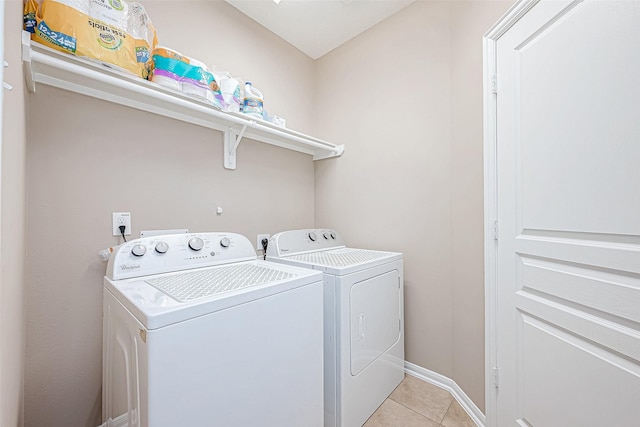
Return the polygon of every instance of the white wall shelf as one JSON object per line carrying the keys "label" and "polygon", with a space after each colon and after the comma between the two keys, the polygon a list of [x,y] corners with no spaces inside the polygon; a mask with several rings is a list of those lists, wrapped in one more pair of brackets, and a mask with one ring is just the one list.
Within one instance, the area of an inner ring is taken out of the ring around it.
{"label": "white wall shelf", "polygon": [[236,150],[243,137],[311,155],[317,160],[340,156],[344,150],[344,145],[337,145],[285,128],[281,128],[262,120],[253,120],[242,114],[223,112],[204,102],[181,93],[90,60],[59,52],[30,40],[30,33],[22,31],[22,58],[25,69],[25,77],[28,90],[33,93],[36,89],[36,83],[48,85],[190,123],[221,131],[224,135],[224,167],[228,169],[236,169]]}

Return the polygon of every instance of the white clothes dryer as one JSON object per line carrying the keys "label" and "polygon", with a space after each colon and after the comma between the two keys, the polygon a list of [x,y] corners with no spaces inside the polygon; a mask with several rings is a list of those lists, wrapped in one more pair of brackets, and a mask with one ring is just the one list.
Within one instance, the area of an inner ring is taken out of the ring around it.
{"label": "white clothes dryer", "polygon": [[197,233],[185,235],[154,236],[131,241],[118,247],[110,257],[104,282],[103,323],[103,426],[174,427],[178,426],[271,427],[323,426],[323,296],[322,273],[256,259],[256,251],[244,236],[231,233]]}
{"label": "white clothes dryer", "polygon": [[404,378],[403,258],[402,253],[347,248],[337,232],[327,229],[285,231],[271,237],[267,249],[267,260],[322,271],[324,275],[324,389],[325,427],[361,427]]}

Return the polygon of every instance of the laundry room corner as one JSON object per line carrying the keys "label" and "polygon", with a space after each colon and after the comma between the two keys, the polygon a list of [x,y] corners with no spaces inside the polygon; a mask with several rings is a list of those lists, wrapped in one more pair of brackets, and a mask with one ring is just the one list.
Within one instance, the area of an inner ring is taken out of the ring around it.
{"label": "laundry room corner", "polygon": [[318,162],[315,168],[316,226],[336,228],[354,246],[402,252],[405,257],[405,333],[407,361],[455,381],[479,409],[484,411],[484,326],[482,120],[482,34],[512,5],[511,1],[443,2],[414,3],[318,60],[318,76],[335,76],[333,90],[343,95],[339,102],[321,86],[317,86],[319,136],[328,139],[345,137],[349,148],[341,158]]}

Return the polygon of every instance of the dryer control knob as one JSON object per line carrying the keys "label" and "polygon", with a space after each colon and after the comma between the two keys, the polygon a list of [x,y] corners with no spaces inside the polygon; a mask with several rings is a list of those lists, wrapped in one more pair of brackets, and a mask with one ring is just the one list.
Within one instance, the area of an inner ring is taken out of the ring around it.
{"label": "dryer control knob", "polygon": [[188,242],[189,247],[193,250],[195,251],[199,251],[203,248],[204,244],[203,240],[201,238],[197,237],[192,237]]}
{"label": "dryer control knob", "polygon": [[329,233],[325,233],[327,232],[323,233],[323,238],[324,236],[325,240],[328,240],[329,238]]}
{"label": "dryer control knob", "polygon": [[158,253],[163,254],[167,252],[169,248],[169,246],[166,242],[160,241],[155,246],[155,251]]}
{"label": "dryer control knob", "polygon": [[143,245],[137,244],[132,248],[131,252],[134,256],[138,257],[142,257],[146,252],[146,247]]}
{"label": "dryer control knob", "polygon": [[311,241],[316,241],[317,239],[317,234],[315,232],[312,232],[308,233],[308,236]]}
{"label": "dryer control knob", "polygon": [[230,239],[226,237],[223,237],[220,241],[220,245],[221,247],[226,248],[230,246]]}
{"label": "dryer control knob", "polygon": [[331,232],[330,235],[332,239],[336,239],[336,236],[334,232]]}

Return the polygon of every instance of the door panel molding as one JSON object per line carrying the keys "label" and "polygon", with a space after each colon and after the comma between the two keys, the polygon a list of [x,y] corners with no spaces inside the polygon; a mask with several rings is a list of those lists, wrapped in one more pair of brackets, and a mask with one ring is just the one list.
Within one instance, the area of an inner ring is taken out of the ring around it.
{"label": "door panel molding", "polygon": [[518,301],[519,311],[525,313],[559,329],[564,330],[567,334],[583,340],[588,341],[610,353],[616,353],[636,363],[640,362],[640,331],[630,328],[583,311],[545,298],[526,291],[518,291],[515,296]]}
{"label": "door panel molding", "polygon": [[640,245],[611,242],[576,240],[561,238],[540,237],[528,235],[517,235],[515,239],[515,250],[517,254],[550,258],[556,260],[599,267],[603,269],[615,271],[617,273],[624,273],[636,275],[640,275]]}
{"label": "door panel molding", "polygon": [[[580,305],[584,311],[591,309],[598,312],[601,317],[624,325],[626,321],[640,323],[640,277],[615,274],[605,270],[597,270],[584,265],[564,262],[547,258],[543,258],[520,256],[522,275],[522,290],[539,293],[549,299],[553,298],[563,300],[563,304]],[[615,288],[615,293],[610,293],[611,288]],[[628,304],[629,301],[636,301],[636,304]]]}
{"label": "door panel molding", "polygon": [[[521,374],[522,392],[530,397],[524,402],[523,410],[516,415],[534,426],[616,426],[629,425],[627,414],[633,412],[636,421],[640,415],[640,409],[637,404],[637,396],[640,391],[640,367],[635,363],[619,355],[607,351],[596,343],[573,334],[562,328],[533,316],[522,313],[523,325],[522,346],[524,353],[528,355],[524,360]],[[577,411],[566,410],[576,400],[586,403]],[[592,384],[598,382],[598,387],[580,387],[579,384]],[[620,394],[620,388],[624,389],[627,393]],[[549,402],[559,402],[551,406]]]}

